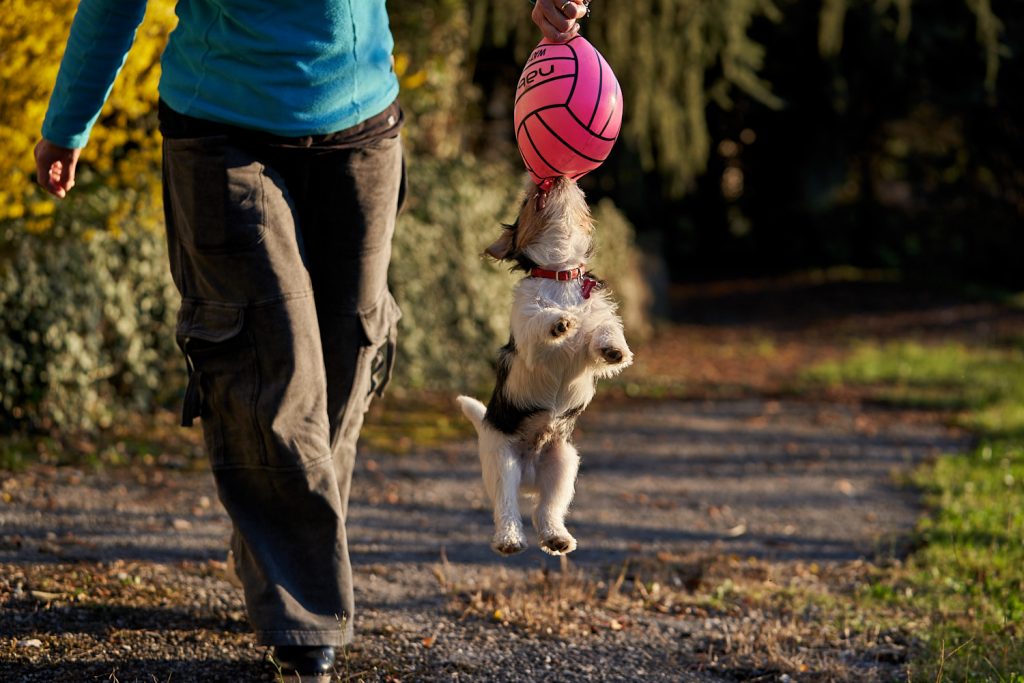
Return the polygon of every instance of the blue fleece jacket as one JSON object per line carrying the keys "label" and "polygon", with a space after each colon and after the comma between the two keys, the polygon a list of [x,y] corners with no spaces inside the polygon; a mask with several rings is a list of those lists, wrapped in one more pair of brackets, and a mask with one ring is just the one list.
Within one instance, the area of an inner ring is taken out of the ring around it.
{"label": "blue fleece jacket", "polygon": [[[384,110],[398,95],[398,83],[390,62],[393,45],[384,0],[179,0],[175,9],[179,19],[161,59],[160,96],[174,111],[196,117],[290,137],[330,133],[352,126]],[[146,0],[82,0],[75,17],[42,130],[44,138],[66,147],[83,147],[128,52],[145,11]]]}

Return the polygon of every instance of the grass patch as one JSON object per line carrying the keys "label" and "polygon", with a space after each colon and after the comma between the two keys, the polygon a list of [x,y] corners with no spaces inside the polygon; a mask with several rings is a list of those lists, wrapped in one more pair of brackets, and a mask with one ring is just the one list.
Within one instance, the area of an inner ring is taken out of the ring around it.
{"label": "grass patch", "polygon": [[1016,340],[1001,348],[980,348],[953,343],[931,346],[913,342],[897,342],[888,344],[864,343],[856,346],[849,357],[839,361],[824,363],[806,372],[802,379],[806,382],[834,387],[856,386],[861,395],[898,406],[959,411],[957,423],[990,438],[1024,439],[1024,341]]}
{"label": "grass patch", "polygon": [[844,361],[821,365],[807,374],[806,380],[835,387],[855,385],[870,396],[893,404],[954,409],[956,422],[978,434],[980,444],[971,452],[944,456],[916,471],[911,480],[924,491],[932,513],[918,525],[919,548],[905,563],[863,595],[873,602],[901,607],[920,616],[925,628],[911,670],[917,680],[1024,682],[1024,346],[1018,340],[999,347],[978,348],[957,344],[927,346],[915,343],[863,344]]}
{"label": "grass patch", "polygon": [[454,400],[454,394],[446,394],[422,392],[406,393],[396,391],[373,403],[360,434],[360,444],[369,452],[400,454],[407,453],[416,448],[437,448],[465,439],[475,438],[475,431],[472,425],[463,415]]}
{"label": "grass patch", "polygon": [[157,465],[174,469],[202,469],[208,466],[202,443],[202,436],[198,425],[192,429],[184,429],[179,426],[179,413],[167,410],[162,410],[151,414],[139,414],[125,415],[111,427],[99,430],[55,430],[41,434],[12,433],[0,435],[0,471],[19,472],[33,465],[58,466],[70,466],[91,470],[132,465]]}

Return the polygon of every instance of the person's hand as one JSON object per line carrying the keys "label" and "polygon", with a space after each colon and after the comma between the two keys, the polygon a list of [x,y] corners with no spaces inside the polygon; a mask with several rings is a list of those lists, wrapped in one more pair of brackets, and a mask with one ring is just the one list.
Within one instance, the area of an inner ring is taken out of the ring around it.
{"label": "person's hand", "polygon": [[580,29],[577,20],[587,15],[587,8],[583,0],[536,0],[531,17],[540,29],[544,37],[554,42],[564,42],[575,36]]}
{"label": "person's hand", "polygon": [[37,173],[37,181],[46,191],[59,198],[63,199],[75,184],[75,172],[81,150],[63,147],[57,145],[45,139],[41,139],[35,147],[34,151]]}

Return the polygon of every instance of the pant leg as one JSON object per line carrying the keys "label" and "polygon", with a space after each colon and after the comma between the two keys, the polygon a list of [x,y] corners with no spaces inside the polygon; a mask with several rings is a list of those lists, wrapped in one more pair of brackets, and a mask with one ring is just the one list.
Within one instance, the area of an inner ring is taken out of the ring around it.
{"label": "pant leg", "polygon": [[169,251],[173,278],[182,296],[176,335],[191,368],[183,418],[200,417],[219,495],[234,524],[233,548],[250,618],[260,644],[341,645],[351,639],[353,606],[351,573],[344,522],[345,511],[331,447],[325,363],[318,314],[293,198],[267,150],[241,149],[225,137],[164,141],[164,185]]}
{"label": "pant leg", "polygon": [[[401,139],[395,136],[356,150],[338,150],[318,154],[303,163],[303,197],[309,200],[300,202],[301,225],[316,301],[327,380],[331,447],[343,509],[346,513],[359,433],[372,398],[381,395],[390,377],[396,350],[396,333],[400,312],[388,288],[387,275],[396,220],[404,195],[404,169]],[[349,207],[343,213],[337,207]]]}

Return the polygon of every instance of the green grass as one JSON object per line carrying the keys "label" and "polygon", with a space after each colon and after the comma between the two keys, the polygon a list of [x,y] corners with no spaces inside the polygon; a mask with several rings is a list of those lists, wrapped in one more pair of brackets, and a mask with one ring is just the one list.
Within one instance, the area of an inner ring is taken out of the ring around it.
{"label": "green grass", "polygon": [[[442,447],[455,441],[474,438],[475,432],[471,424],[463,415],[454,400],[453,395],[423,392],[407,395],[394,394],[376,401],[372,405],[360,434],[360,444],[369,451],[402,454],[417,448],[430,447]],[[482,400],[486,400],[486,395],[481,395]]]}
{"label": "green grass", "polygon": [[945,455],[915,471],[911,481],[924,491],[930,511],[918,527],[919,547],[904,564],[862,595],[866,600],[899,605],[921,616],[920,647],[911,670],[917,680],[1024,682],[1024,347],[1018,339],[1000,346],[980,348],[957,344],[930,346],[905,342],[884,345],[866,344],[857,347],[846,361],[826,364],[812,370],[805,379],[834,386],[855,386],[869,396],[896,405],[954,410],[954,421],[976,433],[980,444],[970,452]]}
{"label": "green grass", "polygon": [[806,373],[804,380],[834,386],[855,385],[873,399],[901,406],[961,411],[956,420],[959,424],[987,438],[1003,438],[1024,439],[1024,340],[1010,340],[1005,346],[980,348],[950,343],[931,347],[914,342],[900,342],[883,345],[868,343],[858,345],[847,360],[822,364]]}

